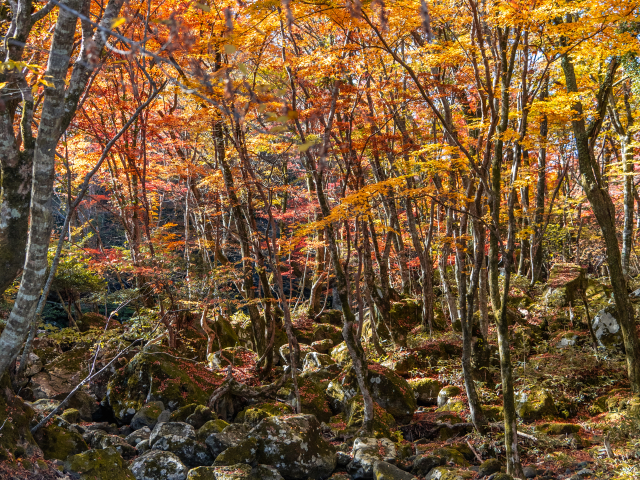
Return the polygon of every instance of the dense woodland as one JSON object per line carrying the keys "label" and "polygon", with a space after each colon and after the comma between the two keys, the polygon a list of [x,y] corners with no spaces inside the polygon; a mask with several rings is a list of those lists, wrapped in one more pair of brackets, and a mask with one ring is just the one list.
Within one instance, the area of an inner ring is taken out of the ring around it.
{"label": "dense woodland", "polygon": [[640,478],[640,256],[640,191],[635,171],[640,149],[640,9],[629,0],[399,1],[205,0],[201,3],[172,0],[7,0],[0,3],[0,437],[0,479],[252,480],[399,480]]}

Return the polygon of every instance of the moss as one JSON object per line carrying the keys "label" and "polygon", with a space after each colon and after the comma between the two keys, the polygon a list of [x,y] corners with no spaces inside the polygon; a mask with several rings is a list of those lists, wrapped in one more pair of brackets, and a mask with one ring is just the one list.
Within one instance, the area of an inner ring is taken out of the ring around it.
{"label": "moss", "polygon": [[[363,426],[364,416],[364,401],[362,395],[358,395],[351,400],[345,412],[344,417],[346,421],[346,431],[354,434]],[[396,423],[393,417],[379,405],[374,402],[374,412],[373,431],[375,438],[389,438],[391,435],[391,430]]]}
{"label": "moss", "polygon": [[342,329],[336,326],[328,324],[321,324],[315,326],[313,330],[313,341],[331,340],[333,343],[335,345],[343,341],[342,333]]}
{"label": "moss", "polygon": [[301,409],[302,413],[313,414],[322,422],[328,421],[332,417],[332,412],[326,394],[326,389],[329,382],[325,381],[316,382],[309,378],[299,378],[298,383],[301,405]]}
{"label": "moss", "polygon": [[60,416],[61,418],[70,423],[79,423],[80,421],[80,412],[76,409],[72,408],[64,411]]}
{"label": "moss", "polygon": [[71,456],[66,460],[65,465],[66,470],[80,474],[80,480],[134,480],[135,478],[128,468],[126,463],[118,452],[112,447],[100,450],[93,450]]}
{"label": "moss", "polygon": [[30,432],[30,424],[35,415],[35,411],[19,397],[13,394],[8,374],[5,374],[0,380],[0,425],[4,425],[0,437],[0,450],[8,459],[8,453],[14,451],[18,445],[25,447],[35,447],[36,443]]}
{"label": "moss", "polygon": [[452,412],[459,413],[465,410],[465,405],[461,400],[449,399],[446,404],[436,410],[438,412]]}
{"label": "moss", "polygon": [[578,433],[581,429],[580,425],[565,423],[544,423],[536,426],[536,431],[544,433],[548,435],[563,435],[567,434]]}
{"label": "moss", "polygon": [[242,422],[254,426],[258,424],[262,419],[274,416],[279,416],[292,414],[293,410],[290,405],[282,402],[276,402],[274,403],[264,403],[248,407],[247,407],[236,416],[235,422],[239,423]]}
{"label": "moss", "polygon": [[516,412],[519,417],[525,421],[531,421],[546,417],[557,416],[558,413],[553,398],[549,392],[543,389],[537,389],[528,394],[521,394],[517,400],[516,408]]}
{"label": "moss", "polygon": [[239,443],[228,448],[217,456],[213,464],[215,466],[229,466],[244,463],[251,464],[255,462],[255,458],[258,446],[258,441],[254,438],[247,438]]}
{"label": "moss", "polygon": [[483,413],[487,419],[492,422],[502,421],[504,417],[504,408],[501,406],[493,406],[491,405],[487,406],[483,405],[482,407]]}
{"label": "moss", "polygon": [[41,428],[35,435],[36,440],[43,452],[45,459],[49,460],[53,459],[64,460],[70,455],[74,455],[88,450],[88,447],[81,435],[75,432],[66,430],[56,425],[52,424]]}
{"label": "moss", "polygon": [[437,449],[433,451],[433,455],[441,457],[446,459],[447,461],[459,466],[467,467],[469,464],[462,452],[459,449],[451,447],[443,447]]}
{"label": "moss", "polygon": [[198,405],[194,403],[192,404],[186,405],[177,409],[171,413],[170,420],[172,422],[186,422],[186,419],[195,412]]}
{"label": "moss", "polygon": [[143,352],[139,353],[123,368],[117,371],[112,377],[108,384],[107,397],[116,417],[121,421],[130,421],[134,413],[142,407],[147,399],[162,401],[166,408],[173,410],[191,404],[206,404],[212,393],[223,381],[222,375],[212,372],[197,364],[167,355],[160,351],[156,354]]}
{"label": "moss", "polygon": [[196,435],[197,441],[204,442],[208,436],[214,433],[221,433],[229,424],[220,418],[216,420],[212,420],[207,422],[197,431]]}

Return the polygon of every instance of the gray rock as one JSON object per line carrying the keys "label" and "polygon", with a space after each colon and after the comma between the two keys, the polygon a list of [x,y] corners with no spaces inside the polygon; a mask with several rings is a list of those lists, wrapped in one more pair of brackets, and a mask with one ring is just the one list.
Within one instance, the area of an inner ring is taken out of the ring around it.
{"label": "gray rock", "polygon": [[413,466],[411,471],[414,475],[421,476],[426,476],[433,468],[444,465],[445,461],[443,458],[437,456],[431,455],[419,455],[414,459]]}
{"label": "gray rock", "polygon": [[152,450],[133,460],[130,466],[131,471],[137,480],[185,480],[187,476],[188,468],[180,461],[179,457],[172,453],[158,450]]}
{"label": "gray rock", "polygon": [[134,416],[131,421],[131,427],[135,430],[141,429],[142,427],[146,427],[153,429],[158,422],[158,418],[164,410],[164,404],[160,401],[152,401],[144,405]]}
{"label": "gray rock", "polygon": [[152,446],[152,450],[168,451],[178,456],[182,463],[191,468],[202,466],[210,466],[214,460],[207,447],[203,444],[198,442],[192,438],[174,435],[170,435],[157,438]]}
{"label": "gray rock", "polygon": [[148,440],[143,440],[137,444],[136,448],[139,454],[141,455],[150,450],[151,448],[149,444],[149,440],[147,439]]}
{"label": "gray rock", "polygon": [[493,458],[484,461],[480,466],[479,470],[479,474],[481,477],[491,475],[495,473],[500,471],[502,467],[502,463],[497,459]]}
{"label": "gray rock", "polygon": [[188,480],[257,480],[252,473],[252,469],[249,465],[243,464],[238,465],[226,466],[200,467],[190,470],[187,477]]}
{"label": "gray rock", "polygon": [[614,315],[616,314],[614,306],[609,306],[598,312],[594,318],[592,324],[595,335],[599,345],[606,348],[621,348],[623,344],[622,331],[621,333],[620,325]]}
{"label": "gray rock", "polygon": [[271,466],[265,465],[258,465],[253,469],[252,474],[256,479],[265,480],[283,480],[282,476],[276,468]]}
{"label": "gray rock", "polygon": [[336,455],[337,459],[337,466],[340,467],[345,467],[352,461],[352,457],[346,453],[344,452],[338,451]]}
{"label": "gray rock", "polygon": [[375,463],[379,461],[384,461],[390,463],[395,461],[397,454],[395,444],[390,440],[386,438],[379,439],[371,438],[356,438],[353,445],[353,461],[348,465],[347,470],[355,480],[373,478],[373,468]]}
{"label": "gray rock", "polygon": [[381,461],[376,461],[373,466],[373,478],[376,480],[412,480],[416,478],[413,474],[406,472],[391,464],[387,462]]}
{"label": "gray rock", "polygon": [[437,399],[437,406],[442,407],[448,403],[448,400],[461,394],[461,390],[458,386],[445,386],[439,391]]}
{"label": "gray rock", "polygon": [[141,441],[150,439],[151,431],[151,430],[146,426],[135,431],[128,435],[125,439],[128,443],[134,447],[138,445]]}
{"label": "gray rock", "polygon": [[[40,358],[34,353],[30,353],[28,357],[26,366],[23,374],[27,377],[31,377],[39,373],[43,368],[43,364]],[[22,356],[19,356],[18,359],[21,360]]]}
{"label": "gray rock", "polygon": [[215,458],[225,450],[239,443],[246,438],[249,431],[248,427],[244,424],[231,424],[223,429],[221,433],[212,433],[207,436],[205,440],[205,443],[209,448]]}
{"label": "gray rock", "polygon": [[263,420],[251,431],[250,437],[255,439],[258,445],[256,457],[259,464],[270,465],[278,469],[281,475],[288,480],[318,480],[326,478],[334,471],[337,462],[335,448],[322,438],[321,424],[314,415],[293,415],[284,417],[270,417]]}
{"label": "gray rock", "polygon": [[157,423],[162,423],[169,422],[170,420],[171,415],[171,411],[167,409],[165,409],[159,416],[157,420]]}
{"label": "gray rock", "polygon": [[335,364],[335,362],[330,355],[325,354],[316,352],[308,352],[304,358],[303,371],[306,371],[311,369],[320,368],[326,366]]}
{"label": "gray rock", "polygon": [[196,439],[196,433],[194,428],[190,424],[179,422],[166,422],[164,423],[158,423],[152,431],[149,439],[149,443],[152,448],[154,444],[160,437],[169,436],[175,436]]}
{"label": "gray rock", "polygon": [[112,447],[125,459],[133,458],[137,453],[135,448],[125,441],[125,439],[115,435],[104,434],[100,431],[96,431],[92,439],[91,444],[92,448],[97,449],[104,449]]}
{"label": "gray rock", "polygon": [[523,473],[525,478],[529,479],[530,478],[535,478],[538,474],[538,473],[537,469],[533,466],[527,466],[523,468]]}

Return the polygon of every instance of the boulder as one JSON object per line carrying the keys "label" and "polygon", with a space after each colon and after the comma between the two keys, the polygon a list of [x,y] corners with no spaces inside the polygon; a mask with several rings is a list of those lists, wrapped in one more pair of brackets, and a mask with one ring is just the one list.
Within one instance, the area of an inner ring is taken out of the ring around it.
{"label": "boulder", "polygon": [[550,307],[567,307],[570,305],[576,305],[581,299],[580,291],[586,292],[588,285],[585,269],[579,265],[566,263],[557,263],[552,267],[550,272],[546,290],[543,299],[543,303]]}
{"label": "boulder", "polygon": [[171,410],[190,404],[206,404],[213,391],[223,382],[223,376],[191,362],[168,355],[161,351],[155,352],[140,352],[124,367],[116,372],[110,379],[107,389],[107,400],[119,422],[129,423],[135,414],[147,401],[161,401],[165,407]]}
{"label": "boulder", "polygon": [[329,339],[325,339],[323,340],[315,341],[311,343],[311,347],[318,352],[321,353],[325,354],[329,352],[334,345],[334,344],[333,340]]}
{"label": "boulder", "polygon": [[[43,368],[43,363],[41,359],[33,352],[28,355],[27,364],[23,373],[25,377],[31,377],[35,375],[40,372]],[[16,365],[16,368],[18,368],[20,364],[19,360]],[[22,359],[22,355],[18,355],[18,360]]]}
{"label": "boulder", "polygon": [[[329,420],[333,414],[329,402],[327,395],[327,388],[329,384],[329,380],[325,379],[319,380],[306,376],[300,376],[298,379],[298,387],[301,405],[301,413],[315,415],[321,422],[325,422]],[[292,387],[289,390],[289,395],[287,400],[295,407],[296,401],[295,393]]]}
{"label": "boulder", "polygon": [[289,404],[281,402],[277,402],[273,403],[264,403],[248,407],[237,415],[235,420],[236,424],[242,422],[252,427],[257,425],[262,419],[273,416],[279,416],[292,414],[293,410]]}
{"label": "boulder", "polygon": [[376,461],[373,466],[373,476],[374,480],[417,480],[415,476],[412,474],[402,470],[397,467],[396,466],[384,461]]}
{"label": "boulder", "polygon": [[566,332],[568,333],[563,333],[558,336],[555,340],[555,347],[559,349],[563,349],[569,347],[573,347],[577,345],[579,340],[579,335],[574,332]]}
{"label": "boulder", "polygon": [[65,470],[74,474],[73,478],[80,480],[135,480],[134,476],[128,468],[126,463],[118,452],[114,448],[110,447],[103,450],[93,450],[70,456],[65,460]]}
{"label": "boulder", "polygon": [[180,422],[166,422],[157,424],[150,434],[149,441],[150,446],[153,447],[155,443],[159,438],[167,436],[174,436],[186,438],[196,439],[195,429],[191,425]]}
{"label": "boulder", "polygon": [[173,453],[179,457],[180,461],[188,467],[193,468],[200,466],[207,466],[211,465],[214,459],[205,444],[198,442],[193,438],[185,437],[174,435],[162,436],[156,439],[152,446],[152,450],[159,450]]}
{"label": "boulder", "polygon": [[451,385],[453,386],[447,386],[442,388],[439,392],[437,396],[437,407],[444,407],[449,401],[451,399],[461,394],[461,390],[459,387]]}
{"label": "boulder", "polygon": [[[357,395],[351,399],[342,416],[343,420],[346,425],[345,432],[341,432],[341,435],[357,433],[364,423],[364,401],[362,395]],[[394,417],[374,402],[374,411],[373,432],[376,438],[384,438],[391,436],[391,430],[396,424]]]}
{"label": "boulder", "polygon": [[216,415],[207,407],[203,405],[190,404],[175,411],[171,415],[170,420],[176,422],[184,422],[193,426],[196,430],[203,426],[206,422],[216,419]]}
{"label": "boulder", "polygon": [[615,307],[612,305],[600,310],[593,319],[592,324],[593,330],[599,345],[602,347],[610,349],[619,349],[623,347],[623,340],[621,328],[619,323],[615,317],[617,315]]}
{"label": "boulder", "polygon": [[188,468],[180,461],[179,457],[172,453],[158,450],[151,450],[133,460],[130,466],[131,471],[137,480],[185,480],[187,476]]}
{"label": "boulder", "polygon": [[482,477],[491,475],[498,472],[502,469],[502,462],[495,458],[490,459],[486,460],[480,465],[479,474]]}
{"label": "boulder", "polygon": [[209,448],[214,457],[216,457],[221,453],[227,449],[238,444],[248,436],[249,428],[244,424],[231,424],[219,433],[210,433],[205,439],[205,443]]}
{"label": "boulder", "polygon": [[275,467],[286,480],[304,480],[309,479],[318,480],[326,478],[332,473],[336,466],[336,455],[334,447],[323,439],[320,423],[313,415],[306,415],[302,414],[283,417],[272,417],[264,419],[259,425],[252,430],[250,436],[257,441],[256,459],[258,463]]}
{"label": "boulder", "polygon": [[[467,480],[471,478],[466,471],[460,471],[442,466],[433,469],[425,478],[425,480]],[[493,480],[498,480],[496,475],[495,477],[489,477]]]}
{"label": "boulder", "polygon": [[464,467],[468,467],[469,463],[464,454],[461,450],[460,447],[456,448],[455,446],[446,446],[434,450],[432,454],[439,457],[444,458],[446,462],[459,466]]}
{"label": "boulder", "polygon": [[164,405],[161,401],[152,401],[142,406],[143,407],[135,413],[131,421],[131,427],[135,430],[137,430],[147,426],[150,430],[154,428],[161,413],[165,410]]}
{"label": "boulder", "polygon": [[[284,363],[284,365],[289,365],[290,350],[287,342],[279,348],[279,354],[281,359]],[[307,354],[316,351],[309,345],[299,343],[300,353],[300,358],[304,359]],[[302,367],[299,364],[298,368]]]}
{"label": "boulder", "polygon": [[28,403],[23,401],[22,398],[14,394],[11,386],[11,382],[8,374],[0,377],[0,425],[3,425],[0,437],[0,462],[7,460],[10,456],[15,454],[18,449],[29,457],[36,454],[41,455],[40,449],[37,444],[30,431],[31,423],[36,416],[36,412]]}
{"label": "boulder", "polygon": [[348,349],[345,342],[341,342],[331,349],[330,355],[335,362],[340,365],[345,365],[351,362],[351,358],[349,354]]}
{"label": "boulder", "polygon": [[433,405],[437,404],[438,395],[443,386],[442,383],[435,379],[429,378],[414,378],[407,381],[413,390],[418,404],[421,405]]}
{"label": "boulder", "polygon": [[89,347],[83,346],[76,346],[71,349],[63,353],[47,364],[43,370],[31,377],[32,389],[36,399],[50,398],[55,399],[62,400],[86,377],[87,371],[87,365],[90,355]]}
{"label": "boulder", "polygon": [[326,340],[331,340],[334,345],[339,343],[343,341],[342,333],[342,329],[340,327],[328,324],[321,324],[315,326],[313,330],[313,340],[314,342]]}
{"label": "boulder", "polygon": [[389,327],[393,335],[393,339],[397,344],[402,346],[406,345],[407,335],[412,329],[421,324],[422,318],[422,307],[420,302],[411,298],[406,298],[396,302],[392,302],[389,314]]}
{"label": "boulder", "polygon": [[221,452],[216,458],[213,464],[215,466],[229,466],[244,463],[252,465],[256,465],[256,454],[258,447],[257,439],[252,437],[245,439]]}
{"label": "boulder", "polygon": [[548,435],[568,435],[576,433],[580,433],[581,429],[580,425],[567,423],[545,423],[536,425],[535,430],[538,432],[544,433]]}
{"label": "boulder", "polygon": [[227,466],[199,467],[189,471],[187,480],[284,480],[277,470],[271,466],[259,465],[253,468],[245,464],[237,464],[239,465]]}
{"label": "boulder", "polygon": [[196,435],[196,439],[201,442],[205,442],[206,438],[210,435],[214,433],[221,433],[229,424],[223,420],[218,419],[216,420],[211,420],[205,423],[201,428],[197,430]]}
{"label": "boulder", "polygon": [[64,461],[70,455],[74,455],[88,450],[88,446],[83,438],[79,433],[65,429],[55,424],[50,424],[39,429],[34,436],[36,441],[43,453],[45,459],[50,460],[56,459]]}
{"label": "boulder", "polygon": [[304,358],[303,367],[303,371],[327,366],[335,364],[333,360],[330,355],[318,353],[319,352],[308,352]]}
{"label": "boulder", "polygon": [[[383,366],[375,364],[371,364],[368,369],[367,382],[371,394],[375,402],[392,415],[399,424],[408,423],[412,418],[417,406],[414,393],[406,380]],[[351,399],[360,393],[355,372],[351,366],[347,366],[337,378],[330,382],[327,388],[327,393],[331,400],[332,407],[337,411],[345,409]]]}
{"label": "boulder", "polygon": [[429,454],[430,455],[418,455],[415,459],[411,471],[414,475],[422,477],[426,476],[433,468],[444,465],[446,461],[441,457]]}
{"label": "boulder", "polygon": [[137,455],[136,448],[128,443],[125,439],[119,436],[106,434],[101,431],[96,431],[91,439],[91,448],[97,449],[114,448],[124,459],[129,459]]}
{"label": "boulder", "polygon": [[528,393],[522,391],[516,398],[516,412],[519,418],[528,422],[551,416],[556,416],[558,412],[551,394],[546,389],[535,389]]}
{"label": "boulder", "polygon": [[387,438],[380,439],[359,437],[355,439],[353,446],[353,461],[346,467],[354,480],[367,479],[373,478],[373,472],[374,464],[380,461],[391,463],[396,461],[397,450],[395,444]]}
{"label": "boulder", "polygon": [[67,422],[71,424],[75,424],[80,422],[81,420],[80,412],[76,409],[74,408],[70,408],[66,410],[59,416]]}
{"label": "boulder", "polygon": [[125,439],[126,442],[135,447],[144,440],[149,440],[151,432],[150,428],[145,426],[129,434]]}
{"label": "boulder", "polygon": [[341,310],[331,309],[326,309],[315,317],[315,322],[323,324],[329,324],[337,326],[341,326],[343,323],[343,315]]}
{"label": "boulder", "polygon": [[105,325],[109,329],[117,328],[121,326],[120,322],[112,318],[108,320],[108,326],[107,323],[107,318],[100,314],[93,312],[89,312],[82,315],[76,322],[81,333],[87,332],[91,329],[105,330]]}

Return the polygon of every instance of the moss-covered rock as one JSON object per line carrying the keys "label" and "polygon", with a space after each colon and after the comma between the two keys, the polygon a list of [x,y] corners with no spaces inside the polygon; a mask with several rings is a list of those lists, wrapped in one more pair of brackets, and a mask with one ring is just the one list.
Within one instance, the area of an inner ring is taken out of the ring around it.
{"label": "moss-covered rock", "polygon": [[458,466],[467,467],[469,463],[460,450],[456,448],[452,447],[443,447],[434,450],[432,454],[444,458],[448,462],[450,462]]}
{"label": "moss-covered rock", "polygon": [[[279,349],[279,353],[281,360],[285,365],[289,365],[290,357],[290,351],[288,343],[282,345]],[[300,358],[304,359],[307,354],[311,352],[316,352],[310,345],[299,343],[300,353]]]}
{"label": "moss-covered rock", "polygon": [[418,404],[425,405],[433,405],[437,403],[438,394],[444,385],[436,379],[430,378],[416,378],[412,379],[409,379],[408,382],[414,392]]}
{"label": "moss-covered rock", "polygon": [[449,400],[461,394],[461,390],[459,387],[452,385],[446,386],[441,389],[438,394],[437,399],[437,403],[438,407],[442,407],[447,404]]}
{"label": "moss-covered rock", "polygon": [[68,457],[65,462],[65,470],[73,473],[79,475],[78,480],[134,480],[135,478],[120,454],[114,448],[110,447],[102,450],[92,450]]}
{"label": "moss-covered rock", "polygon": [[187,475],[188,469],[175,454],[168,452],[157,450],[150,450],[143,455],[136,458],[131,464],[130,469],[137,480],[185,480]]}
{"label": "moss-covered rock", "polygon": [[124,368],[117,370],[108,383],[107,396],[109,404],[113,409],[115,416],[120,422],[128,423],[147,400],[163,402],[164,406],[172,410],[190,404],[206,404],[213,391],[222,383],[223,379],[222,375],[210,371],[197,364],[170,356],[159,351],[155,353],[147,352],[138,353]]}
{"label": "moss-covered rock", "polygon": [[213,464],[215,466],[229,466],[244,463],[252,465],[256,465],[256,454],[258,447],[258,441],[252,437],[244,440],[228,448],[217,456]]}
{"label": "moss-covered rock", "polygon": [[246,464],[237,464],[239,465],[225,466],[200,467],[190,470],[186,480],[257,480],[253,473],[252,467]]}
{"label": "moss-covered rock", "polygon": [[310,352],[305,355],[303,365],[303,371],[313,369],[320,368],[335,364],[334,360],[332,359],[330,355],[318,353],[319,352]]}
{"label": "moss-covered rock", "polygon": [[[364,401],[362,395],[358,395],[353,397],[345,409],[344,413],[330,419],[330,426],[335,429],[335,433],[340,436],[354,435],[362,428],[364,419]],[[374,402],[374,410],[373,435],[376,438],[387,438],[391,436],[391,430],[396,424],[395,419],[379,405]]]}
{"label": "moss-covered rock", "polygon": [[205,438],[205,442],[214,456],[216,457],[221,453],[227,449],[242,442],[247,436],[249,432],[249,427],[244,424],[235,423],[228,426],[220,433],[211,433]]}
{"label": "moss-covered rock", "polygon": [[141,442],[145,440],[149,440],[151,431],[148,427],[143,427],[143,428],[136,430],[128,435],[125,439],[126,442],[135,447]]}
{"label": "moss-covered rock", "polygon": [[84,333],[92,329],[100,330],[104,330],[106,325],[108,330],[121,327],[121,323],[112,318],[108,320],[108,326],[107,323],[107,317],[98,313],[93,312],[89,312],[82,315],[76,322],[79,330]]}
{"label": "moss-covered rock", "polygon": [[88,446],[82,436],[76,432],[67,430],[54,424],[50,424],[39,429],[35,435],[35,439],[47,460],[56,459],[64,461],[70,455],[78,454],[88,450]]}
{"label": "moss-covered rock", "polygon": [[158,437],[152,446],[152,450],[159,450],[172,453],[178,456],[182,463],[191,468],[211,465],[214,459],[206,445],[197,441],[193,438],[170,435]]}
{"label": "moss-covered rock", "polygon": [[123,458],[128,459],[132,458],[137,454],[136,449],[123,438],[116,435],[110,435],[98,430],[96,431],[91,440],[91,444],[92,448],[102,449],[109,448],[114,448]]}
{"label": "moss-covered rock", "polygon": [[30,424],[36,413],[34,409],[13,392],[8,374],[5,374],[0,380],[0,423],[3,427],[0,437],[0,457],[6,460],[10,458],[19,447],[26,456],[31,456],[41,451],[30,432]]}
{"label": "moss-covered rock", "polygon": [[539,432],[544,433],[548,435],[566,435],[574,433],[579,433],[581,429],[579,425],[567,423],[545,423],[538,425],[536,425],[535,430]]}
{"label": "moss-covered rock", "polygon": [[[409,423],[417,406],[413,391],[406,380],[383,366],[376,364],[371,364],[368,369],[367,382],[371,394],[375,402],[392,415],[398,423]],[[347,366],[340,375],[327,385],[327,393],[330,398],[335,410],[340,404],[344,410],[352,398],[360,393],[355,372],[352,366]]]}
{"label": "moss-covered rock", "polygon": [[374,480],[413,480],[415,477],[411,474],[407,472],[402,470],[396,466],[384,461],[379,461],[374,464],[373,469],[373,476]]}
{"label": "moss-covered rock", "polygon": [[339,343],[343,341],[342,333],[342,329],[338,326],[327,324],[322,324],[314,326],[313,331],[313,341],[331,340],[334,345]]}
{"label": "moss-covered rock", "polygon": [[396,302],[392,302],[389,317],[390,325],[388,325],[392,332],[394,341],[402,346],[406,345],[407,335],[412,329],[421,324],[422,318],[422,308],[420,302],[412,298],[406,298]]}
{"label": "moss-covered rock", "polygon": [[289,404],[282,402],[276,402],[274,403],[264,403],[245,408],[245,409],[236,416],[236,422],[242,422],[253,427],[265,418],[273,416],[279,416],[292,414],[293,410]]}
{"label": "moss-covered rock", "polygon": [[312,415],[295,415],[286,417],[272,417],[265,419],[251,432],[250,437],[255,438],[258,443],[256,458],[259,463],[276,467],[285,478],[292,480],[305,480],[309,478],[316,480],[327,478],[336,467],[336,455],[334,447],[323,439],[319,421]]}
{"label": "moss-covered rock", "polygon": [[[433,469],[425,478],[425,480],[468,480],[474,478],[474,472],[454,469],[442,466]],[[494,476],[492,480],[496,478]]]}
{"label": "moss-covered rock", "polygon": [[190,425],[183,422],[166,422],[157,424],[150,434],[149,443],[153,447],[156,441],[165,436],[173,436],[196,439],[196,433],[194,428]]}
{"label": "moss-covered rock", "polygon": [[160,401],[151,401],[144,405],[136,412],[131,421],[131,429],[137,430],[145,426],[151,429],[154,428],[160,415],[165,409],[164,404]]}
{"label": "moss-covered rock", "polygon": [[359,479],[372,478],[374,464],[379,461],[394,462],[396,461],[397,452],[395,444],[388,438],[379,439],[359,437],[355,439],[353,446],[353,459],[347,467],[347,471],[351,474],[352,478]]}
{"label": "moss-covered rock", "polygon": [[321,353],[325,354],[329,352],[334,345],[334,344],[333,340],[329,339],[323,339],[325,340],[321,340],[312,342],[311,347],[318,352]]}
{"label": "moss-covered rock", "polygon": [[315,318],[316,322],[323,324],[329,324],[337,326],[341,326],[343,323],[343,315],[341,310],[330,309],[326,309]]}
{"label": "moss-covered rock", "polygon": [[345,342],[341,342],[331,349],[330,355],[335,362],[340,365],[345,365],[351,362],[351,358],[349,354],[348,349]]}
{"label": "moss-covered rock", "polygon": [[60,416],[66,421],[72,424],[75,423],[79,423],[81,419],[80,414],[80,413],[77,409],[71,408],[66,410],[60,415]]}
{"label": "moss-covered rock", "polygon": [[88,363],[91,356],[90,347],[80,344],[58,356],[52,361],[46,365],[44,370],[35,375],[31,378],[32,388],[36,399],[49,398],[61,400],[65,398],[86,376],[88,372]]}
{"label": "moss-covered rock", "polygon": [[579,265],[566,263],[557,263],[552,267],[550,272],[546,290],[543,300],[546,305],[552,307],[566,307],[571,304],[575,305],[581,298],[580,290],[586,291],[588,286],[585,269]]}
{"label": "moss-covered rock", "polygon": [[543,418],[557,416],[558,412],[552,396],[546,389],[535,389],[528,393],[523,392],[518,395],[516,401],[516,412],[519,418],[525,421],[532,421]]}
{"label": "moss-covered rock", "polygon": [[191,404],[175,410],[171,415],[170,420],[174,422],[184,422],[191,425],[196,429],[200,429],[207,421],[214,420],[217,418],[216,414],[207,407],[203,405]]}
{"label": "moss-covered rock", "polygon": [[213,433],[221,433],[229,424],[220,418],[216,420],[211,420],[205,423],[196,433],[196,437],[198,441],[203,442]]}
{"label": "moss-covered rock", "polygon": [[495,458],[490,459],[486,460],[480,465],[479,474],[482,477],[491,475],[498,472],[502,469],[502,462]]}

